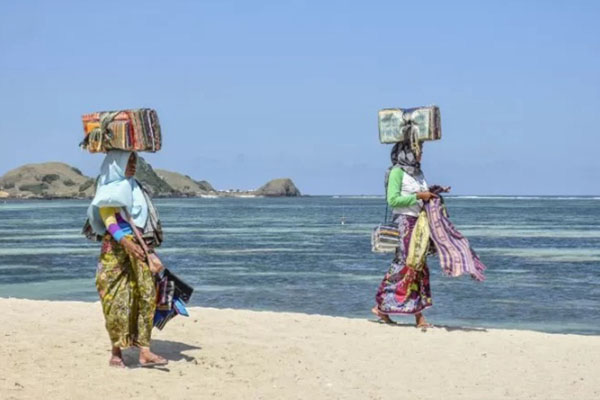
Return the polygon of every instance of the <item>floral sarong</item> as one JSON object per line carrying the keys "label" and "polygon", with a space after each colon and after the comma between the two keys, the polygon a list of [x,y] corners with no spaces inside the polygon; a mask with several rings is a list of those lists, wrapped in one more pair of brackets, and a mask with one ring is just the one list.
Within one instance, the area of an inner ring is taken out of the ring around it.
{"label": "floral sarong", "polygon": [[376,300],[378,308],[383,314],[416,314],[432,305],[428,266],[424,262],[420,270],[415,269],[406,265],[406,259],[413,231],[417,221],[416,217],[399,214],[394,217],[394,223],[398,224],[403,236],[393,261],[387,273],[383,279],[376,294]]}
{"label": "floral sarong", "polygon": [[132,346],[141,346],[146,347],[150,346],[151,333],[156,305],[156,291],[154,279],[148,265],[127,254],[122,246],[108,234],[104,237],[96,275],[96,285],[101,301],[107,329],[113,347],[126,348]]}

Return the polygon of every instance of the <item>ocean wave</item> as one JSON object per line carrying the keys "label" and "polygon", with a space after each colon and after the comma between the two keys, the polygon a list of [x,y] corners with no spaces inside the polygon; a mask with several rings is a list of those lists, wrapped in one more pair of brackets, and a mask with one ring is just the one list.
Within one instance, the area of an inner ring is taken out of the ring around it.
{"label": "ocean wave", "polygon": [[37,240],[71,240],[75,239],[80,240],[85,237],[80,234],[53,234],[43,235],[34,234],[30,235],[26,235],[8,236],[4,235],[0,236],[0,244],[4,241],[14,241]]}
{"label": "ocean wave", "polygon": [[[286,271],[284,274],[280,271],[257,271],[250,268],[243,270],[231,271],[230,275],[235,276],[260,277],[280,277],[285,274],[286,277],[303,278],[333,279],[343,281],[376,281],[381,279],[381,275],[369,275],[345,273],[337,271],[328,272],[320,271]],[[220,271],[225,272],[225,276],[229,270],[228,268],[211,268],[210,271]]]}
{"label": "ocean wave", "polygon": [[476,251],[484,255],[488,253],[496,255],[530,259],[538,261],[555,262],[596,262],[600,261],[600,250],[588,248],[477,248]]}
{"label": "ocean wave", "polygon": [[460,230],[466,237],[485,237],[508,238],[512,237],[517,238],[600,238],[600,230],[591,230],[559,229],[555,230],[541,229],[517,229],[511,228],[493,229],[467,229],[469,228]]}
{"label": "ocean wave", "polygon": [[38,265],[17,264],[3,264],[5,265],[0,265],[0,270],[39,270],[43,268],[42,266]]}
{"label": "ocean wave", "polygon": [[385,199],[385,196],[381,195],[336,195],[338,196],[333,196],[330,198],[337,199]]}
{"label": "ocean wave", "polygon": [[447,195],[443,197],[454,199],[477,199],[490,200],[600,200],[600,197],[590,196],[488,196],[466,195]]}
{"label": "ocean wave", "polygon": [[[36,228],[34,232],[41,234],[68,233],[79,233],[82,229],[74,228]],[[0,235],[8,234],[9,235],[16,235],[14,234],[22,235],[29,234],[33,231],[30,229],[16,229],[13,228],[9,229],[0,229]]]}
{"label": "ocean wave", "polygon": [[0,255],[5,256],[32,255],[54,255],[59,254],[68,255],[77,255],[98,254],[100,249],[96,248],[75,248],[53,247],[37,247],[33,248],[27,247],[28,248],[23,247],[21,248],[0,248]]}
{"label": "ocean wave", "polygon": [[38,201],[28,200],[28,201],[16,203],[12,202],[0,203],[0,212],[5,211],[36,210],[41,209],[39,208],[48,209],[69,208],[73,209],[78,208],[82,209],[83,214],[85,214],[85,210],[89,204],[89,200],[50,200]]}
{"label": "ocean wave", "polygon": [[208,235],[217,234],[251,235],[254,236],[260,235],[279,234],[291,234],[295,235],[310,234],[335,233],[369,233],[375,224],[350,224],[342,225],[338,222],[330,225],[315,227],[305,227],[292,224],[286,227],[267,227],[263,226],[239,227],[205,227],[183,226],[170,226],[165,223],[166,228],[164,230],[165,233],[205,233]]}
{"label": "ocean wave", "polygon": [[232,249],[214,249],[194,248],[174,247],[169,248],[164,248],[160,250],[160,254],[196,254],[219,255],[255,254],[268,253],[293,253],[291,252],[303,253],[305,250],[294,248],[254,248]]}
{"label": "ocean wave", "polygon": [[493,272],[496,273],[500,273],[517,274],[528,273],[532,271],[529,271],[521,269],[514,269],[508,268],[506,269],[493,269]]}

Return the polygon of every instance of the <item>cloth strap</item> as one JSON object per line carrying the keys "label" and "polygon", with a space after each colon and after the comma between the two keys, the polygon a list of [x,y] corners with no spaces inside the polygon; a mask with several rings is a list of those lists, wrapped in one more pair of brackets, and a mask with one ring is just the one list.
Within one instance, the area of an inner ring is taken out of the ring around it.
{"label": "cloth strap", "polygon": [[123,210],[131,227],[147,258],[148,258],[151,253],[153,253],[148,247],[142,237],[137,227],[128,211],[124,208],[123,209]]}
{"label": "cloth strap", "polygon": [[401,128],[404,134],[404,138],[409,140],[412,149],[416,156],[420,155],[421,151],[421,145],[418,139],[418,130],[416,122],[412,119],[412,113],[403,113],[402,118],[405,125]]}

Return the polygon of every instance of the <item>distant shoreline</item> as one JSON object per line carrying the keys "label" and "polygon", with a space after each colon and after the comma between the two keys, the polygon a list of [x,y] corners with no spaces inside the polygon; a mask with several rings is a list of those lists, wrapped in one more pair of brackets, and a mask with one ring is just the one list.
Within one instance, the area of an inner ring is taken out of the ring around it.
{"label": "distant shoreline", "polygon": [[[245,199],[264,198],[329,198],[352,199],[385,199],[384,195],[331,195],[327,194],[317,195],[303,194],[299,196],[267,196],[263,195],[235,194],[229,193],[222,195],[222,194],[199,196],[179,195],[181,196],[161,196],[163,195],[151,196],[155,199],[214,199],[237,198]],[[446,195],[445,198],[453,199],[474,200],[571,200],[600,200],[600,195],[574,195],[570,196],[564,195]],[[56,196],[54,197],[12,197],[0,198],[0,201],[37,201],[42,200],[46,201],[59,200],[91,200],[93,197],[64,197]]]}
{"label": "distant shoreline", "polygon": [[[276,196],[254,195],[218,195],[196,196],[166,196],[156,195],[151,197],[154,199],[221,199],[234,198],[245,199],[268,198],[296,198],[319,197],[319,196],[304,195],[296,196]],[[13,197],[7,197],[5,198],[0,198],[0,203],[3,201],[42,201],[65,200],[92,200],[93,197],[29,197],[25,198]],[[324,197],[331,197],[329,196],[321,196]]]}
{"label": "distant shoreline", "polygon": [[[47,162],[35,164],[26,164],[10,171],[0,177],[0,199],[36,199],[40,200],[67,199],[88,199],[94,196],[96,185],[96,178],[86,176],[77,168],[61,162]],[[298,197],[303,195],[290,178],[276,178],[269,181],[257,189],[253,190],[237,189],[220,190],[216,189],[206,180],[199,181],[177,172],[159,169],[155,169],[140,156],[138,162],[138,167],[135,177],[154,198],[184,198],[188,197],[203,198],[230,197],[246,198],[263,197]]]}

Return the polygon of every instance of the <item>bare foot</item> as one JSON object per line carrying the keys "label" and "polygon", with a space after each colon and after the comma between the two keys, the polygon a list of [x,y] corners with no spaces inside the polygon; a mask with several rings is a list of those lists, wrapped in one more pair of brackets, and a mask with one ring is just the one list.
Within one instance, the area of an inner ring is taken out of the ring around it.
{"label": "bare foot", "polygon": [[424,316],[420,313],[416,314],[415,313],[416,323],[416,327],[425,330],[428,328],[432,328],[433,326],[432,324],[428,323]]}
{"label": "bare foot", "polygon": [[161,366],[168,364],[168,360],[162,357],[151,352],[148,347],[140,347],[139,362],[142,367],[146,367]]}
{"label": "bare foot", "polygon": [[395,322],[386,314],[385,314],[379,310],[377,306],[376,306],[372,308],[371,312],[374,314],[381,320],[385,323],[389,324],[393,324]]}
{"label": "bare foot", "polygon": [[122,356],[121,349],[117,347],[113,347],[111,351],[111,357],[109,361],[109,366],[114,367],[120,368],[124,368],[126,367],[123,361]]}

